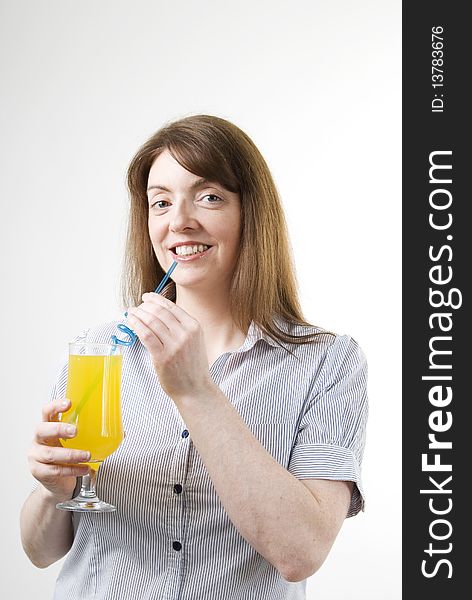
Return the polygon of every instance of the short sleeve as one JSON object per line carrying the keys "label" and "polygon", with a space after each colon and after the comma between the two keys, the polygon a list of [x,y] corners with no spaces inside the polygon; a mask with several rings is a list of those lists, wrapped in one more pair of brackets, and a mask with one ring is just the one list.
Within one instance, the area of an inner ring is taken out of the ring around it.
{"label": "short sleeve", "polygon": [[327,350],[324,361],[313,384],[311,393],[299,423],[298,432],[290,458],[288,470],[299,479],[324,479],[353,481],[355,484],[347,517],[356,515],[360,510],[364,510],[364,496],[361,479],[361,465],[365,442],[366,426],[368,413],[367,392],[367,364],[365,356],[356,342],[349,336],[337,336],[334,342]]}

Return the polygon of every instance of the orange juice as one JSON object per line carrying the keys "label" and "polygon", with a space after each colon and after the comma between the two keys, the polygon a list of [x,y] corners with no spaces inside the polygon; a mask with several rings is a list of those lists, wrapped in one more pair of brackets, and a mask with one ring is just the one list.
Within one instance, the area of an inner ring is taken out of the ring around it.
{"label": "orange juice", "polygon": [[71,408],[66,412],[62,414],[61,420],[76,425],[78,434],[73,438],[61,439],[62,446],[71,448],[91,451],[91,461],[88,465],[96,470],[105,459],[118,448],[123,438],[120,397],[122,354],[104,356],[100,355],[71,355],[69,357],[68,378],[66,396],[71,402]]}

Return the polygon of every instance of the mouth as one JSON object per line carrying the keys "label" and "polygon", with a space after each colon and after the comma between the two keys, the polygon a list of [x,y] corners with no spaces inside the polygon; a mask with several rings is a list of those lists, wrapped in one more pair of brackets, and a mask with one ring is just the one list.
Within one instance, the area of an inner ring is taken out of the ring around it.
{"label": "mouth", "polygon": [[182,261],[186,261],[205,256],[209,251],[214,247],[209,245],[203,244],[191,244],[187,245],[180,245],[169,248],[169,250],[173,256],[173,258],[179,262]]}

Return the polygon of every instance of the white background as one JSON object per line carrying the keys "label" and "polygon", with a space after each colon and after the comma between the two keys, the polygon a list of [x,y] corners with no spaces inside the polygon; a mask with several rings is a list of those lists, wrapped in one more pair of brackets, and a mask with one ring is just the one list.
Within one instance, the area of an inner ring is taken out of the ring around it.
{"label": "white background", "polygon": [[1,126],[1,200],[2,364],[3,400],[1,427],[3,479],[1,520],[2,594],[11,599],[50,598],[61,561],[42,572],[31,565],[21,549],[18,521],[20,509],[33,484],[25,458],[41,406],[48,401],[51,381],[69,340],[84,328],[116,317],[119,312],[119,282],[127,209],[125,174],[129,160],[142,142],[167,120],[204,112],[227,118],[249,134],[267,160],[283,200],[289,226],[304,311],[310,321],[339,333],[350,333],[363,347],[369,362],[370,415],[363,471],[367,499],[366,512],[346,521],[325,564],[307,583],[307,599],[395,600],[401,598],[401,491],[400,234],[401,6],[399,1],[241,0],[162,1],[42,1],[9,0],[0,2]]}

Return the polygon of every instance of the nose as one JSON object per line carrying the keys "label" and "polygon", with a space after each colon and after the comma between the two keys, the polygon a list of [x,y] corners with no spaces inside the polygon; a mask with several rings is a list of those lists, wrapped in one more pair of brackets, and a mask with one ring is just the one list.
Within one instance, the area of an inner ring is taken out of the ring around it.
{"label": "nose", "polygon": [[196,229],[197,224],[194,213],[193,203],[188,203],[184,201],[179,202],[175,202],[172,208],[169,224],[170,231],[177,232],[189,229]]}

